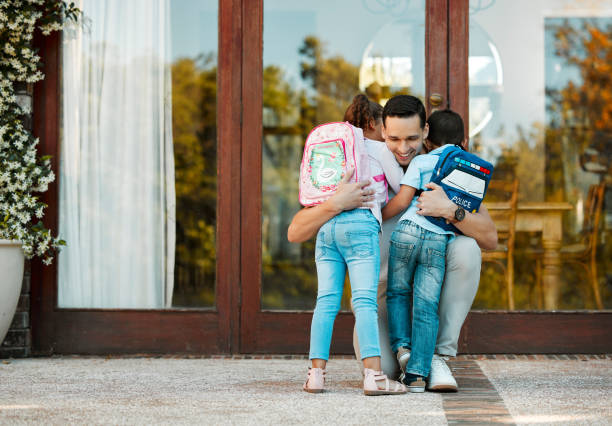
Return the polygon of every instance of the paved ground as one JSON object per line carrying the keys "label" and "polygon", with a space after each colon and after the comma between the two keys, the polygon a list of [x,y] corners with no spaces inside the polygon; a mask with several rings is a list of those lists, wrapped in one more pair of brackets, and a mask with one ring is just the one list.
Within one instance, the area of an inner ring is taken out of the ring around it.
{"label": "paved ground", "polygon": [[353,359],[333,359],[328,366],[329,387],[327,393],[315,395],[301,392],[307,361],[299,359],[256,359],[80,358],[46,358],[0,361],[0,424],[337,424],[425,424],[429,425],[466,423],[595,424],[612,424],[612,356],[602,359],[505,359],[460,359],[451,363],[462,389],[456,394],[428,393],[381,397],[364,397],[360,387],[360,373]]}

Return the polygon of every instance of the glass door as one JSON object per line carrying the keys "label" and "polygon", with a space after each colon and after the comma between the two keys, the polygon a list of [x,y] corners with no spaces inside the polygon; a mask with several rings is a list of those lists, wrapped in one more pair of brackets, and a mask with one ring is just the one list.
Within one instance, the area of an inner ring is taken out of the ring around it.
{"label": "glass door", "polygon": [[35,132],[41,139],[42,150],[53,157],[57,180],[45,195],[51,214],[46,218],[68,243],[52,267],[33,266],[32,324],[34,353],[226,353],[232,351],[230,324],[237,315],[237,258],[231,255],[239,250],[230,243],[239,240],[239,224],[231,212],[239,209],[239,199],[217,195],[231,193],[238,172],[233,165],[240,151],[239,128],[231,117],[239,116],[240,76],[239,47],[226,42],[240,33],[240,4],[214,0],[136,1],[128,5],[112,0],[80,0],[77,5],[82,12],[78,23],[69,25],[63,33],[39,40],[47,79],[35,87],[36,117]]}
{"label": "glass door", "polygon": [[[609,68],[612,55],[612,1],[587,2],[576,0],[546,1],[469,1],[469,132],[471,150],[495,164],[495,180],[518,181],[516,217],[512,240],[500,218],[509,211],[502,194],[488,194],[487,204],[494,219],[499,221],[500,240],[513,255],[514,264],[484,261],[479,291],[473,306],[474,312],[468,325],[467,342],[482,329],[487,337],[473,348],[477,351],[502,351],[603,353],[609,351],[612,314],[612,134],[610,98],[612,91]],[[520,22],[520,30],[510,24]]]}
{"label": "glass door", "polygon": [[[275,0],[248,3],[245,26],[251,29],[253,37],[245,37],[243,88],[249,88],[245,99],[243,141],[243,219],[241,352],[303,353],[307,351],[310,321],[316,298],[316,272],[314,262],[314,240],[299,244],[288,243],[287,228],[293,216],[301,207],[298,201],[299,166],[306,137],[312,128],[321,123],[342,120],[347,107],[358,92],[382,104],[395,94],[412,94],[422,99],[426,105],[437,107],[448,104],[448,8],[447,1],[407,0],[388,2],[374,0],[300,3]],[[350,294],[348,285],[343,298],[342,311],[337,317],[332,350],[350,353],[352,349],[352,332],[353,316],[349,309]]]}

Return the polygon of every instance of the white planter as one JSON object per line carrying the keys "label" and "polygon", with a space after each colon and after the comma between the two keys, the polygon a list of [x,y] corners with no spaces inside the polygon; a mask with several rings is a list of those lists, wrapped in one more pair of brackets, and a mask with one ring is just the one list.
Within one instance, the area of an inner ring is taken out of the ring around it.
{"label": "white planter", "polygon": [[9,240],[0,240],[0,345],[4,339],[13,319],[21,291],[22,285],[24,266],[24,255],[20,242]]}

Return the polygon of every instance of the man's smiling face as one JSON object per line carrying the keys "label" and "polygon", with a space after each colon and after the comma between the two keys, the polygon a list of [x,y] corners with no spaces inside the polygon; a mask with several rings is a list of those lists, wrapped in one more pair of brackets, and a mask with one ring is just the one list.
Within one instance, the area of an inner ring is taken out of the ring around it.
{"label": "man's smiling face", "polygon": [[420,128],[420,119],[418,115],[408,117],[386,117],[386,122],[382,129],[382,135],[388,148],[394,155],[399,164],[403,167],[407,166],[417,153],[421,153],[423,141],[427,136],[428,132],[428,127],[426,123],[424,128]]}

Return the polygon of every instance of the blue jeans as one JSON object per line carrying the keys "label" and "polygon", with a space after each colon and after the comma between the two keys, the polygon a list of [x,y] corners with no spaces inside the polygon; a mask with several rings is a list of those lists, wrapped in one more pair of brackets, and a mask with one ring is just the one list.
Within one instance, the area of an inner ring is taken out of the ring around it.
{"label": "blue jeans", "polygon": [[431,232],[408,220],[400,221],[391,237],[388,274],[387,302],[390,342],[393,351],[397,351],[399,347],[408,347],[412,352],[406,368],[406,372],[426,377],[428,376],[436,342],[439,322],[438,309],[440,294],[445,272],[445,260],[447,243],[449,236]]}
{"label": "blue jeans", "polygon": [[352,301],[356,322],[356,327],[361,349],[362,358],[380,356],[377,310],[377,290],[380,265],[379,236],[380,225],[371,212],[363,208],[343,212],[331,219],[322,226],[317,234],[315,254],[318,278],[318,295],[311,326],[310,349],[309,358],[328,360],[334,321],[340,307],[347,266],[351,285]]}

